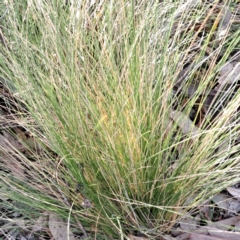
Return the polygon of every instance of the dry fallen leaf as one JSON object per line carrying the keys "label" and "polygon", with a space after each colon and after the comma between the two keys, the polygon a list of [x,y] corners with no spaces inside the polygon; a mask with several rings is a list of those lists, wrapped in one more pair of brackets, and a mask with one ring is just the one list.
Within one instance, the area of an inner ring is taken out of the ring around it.
{"label": "dry fallen leaf", "polygon": [[219,40],[226,35],[227,31],[228,31],[232,16],[232,15],[229,5],[228,7],[227,5],[222,8],[221,20],[220,24],[218,28],[217,35],[217,39]]}
{"label": "dry fallen leaf", "polygon": [[176,237],[182,234],[183,233],[182,229],[178,227],[179,228],[175,228],[171,229],[171,235],[174,237]]}
{"label": "dry fallen leaf", "polygon": [[68,232],[67,223],[65,223],[63,219],[55,214],[54,213],[50,213],[49,216],[49,228],[51,233],[54,238],[54,240],[67,240],[67,239],[71,240],[75,240],[75,238],[70,230],[69,231],[69,235],[68,237]]}
{"label": "dry fallen leaf", "polygon": [[195,233],[192,233],[189,238],[189,240],[227,240],[222,238],[221,238],[214,236],[207,235],[203,235]]}
{"label": "dry fallen leaf", "polygon": [[240,233],[236,232],[233,232],[220,230],[216,228],[211,228],[213,229],[209,229],[208,231],[211,236],[214,236],[222,238],[220,239],[235,240],[239,240],[240,238]]}
{"label": "dry fallen leaf", "polygon": [[218,81],[220,85],[225,85],[226,83],[228,84],[232,84],[236,82],[240,79],[240,63],[238,62],[230,62],[226,64],[220,69],[219,76],[219,77]]}
{"label": "dry fallen leaf", "polygon": [[[143,237],[133,236],[135,235],[129,234],[128,236],[128,240],[149,240],[154,238]],[[175,238],[170,237],[172,236],[166,235],[161,235],[163,236],[158,236],[157,239],[160,240],[174,240]]]}
{"label": "dry fallen leaf", "polygon": [[240,232],[240,221],[238,222],[237,222],[234,228],[235,233],[236,232]]}
{"label": "dry fallen leaf", "polygon": [[8,132],[7,131],[3,131],[0,135],[0,146],[3,150],[4,148],[4,152],[9,149],[9,152],[11,152],[15,150],[17,150],[21,151],[26,149],[26,147],[22,144]]}
{"label": "dry fallen leaf", "polygon": [[186,214],[188,215],[182,219],[181,218],[180,225],[181,229],[186,230],[184,231],[189,231],[197,229],[197,227],[199,224],[198,220],[193,217],[190,214]]}
{"label": "dry fallen leaf", "polygon": [[42,213],[36,221],[32,229],[33,232],[41,231],[42,229],[42,228],[46,227],[48,218],[48,211],[46,211]]}
{"label": "dry fallen leaf", "polygon": [[16,218],[15,220],[14,218],[14,223],[18,225],[21,229],[26,230],[27,229],[25,224],[25,220],[21,218]]}
{"label": "dry fallen leaf", "polygon": [[23,131],[19,128],[15,128],[16,136],[22,144],[25,144],[25,147],[38,151],[39,151],[43,150],[41,146],[38,142],[36,137],[34,137],[31,133],[27,131]]}
{"label": "dry fallen leaf", "polygon": [[25,168],[21,163],[17,162],[13,156],[9,154],[5,154],[3,151],[2,153],[0,148],[0,162],[3,164],[4,168],[11,172],[11,174],[15,177],[16,177],[20,180],[24,180],[26,178],[25,169]]}
{"label": "dry fallen leaf", "polygon": [[184,233],[180,235],[175,238],[176,239],[178,240],[182,240],[189,239],[189,238],[191,235],[191,233]]}
{"label": "dry fallen leaf", "polygon": [[234,213],[238,213],[236,212],[240,211],[240,202],[234,199],[230,198],[227,196],[223,194],[215,194],[217,195],[213,196],[212,201],[214,201],[216,205],[217,204],[219,208],[221,208],[225,210],[228,210],[228,214]]}
{"label": "dry fallen leaf", "polygon": [[196,140],[196,137],[199,132],[199,130],[189,118],[189,117],[185,115],[185,114],[181,112],[176,110],[172,110],[170,113],[170,117],[181,129],[184,135],[185,134],[189,134],[191,136],[192,140]]}
{"label": "dry fallen leaf", "polygon": [[232,196],[238,200],[240,200],[240,189],[233,187],[228,187],[227,190]]}
{"label": "dry fallen leaf", "polygon": [[144,237],[138,237],[131,234],[129,234],[128,237],[129,240],[147,240],[150,238]]}
{"label": "dry fallen leaf", "polygon": [[220,221],[214,222],[208,222],[208,226],[211,227],[215,227],[219,229],[220,230],[224,230],[226,231],[230,229],[231,227],[236,225],[240,220],[240,216],[233,216],[235,217],[228,218]]}

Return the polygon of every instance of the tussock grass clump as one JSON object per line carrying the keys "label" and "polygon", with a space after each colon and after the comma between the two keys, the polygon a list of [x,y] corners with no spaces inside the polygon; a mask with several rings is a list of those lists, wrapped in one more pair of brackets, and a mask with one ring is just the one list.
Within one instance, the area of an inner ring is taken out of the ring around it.
{"label": "tussock grass clump", "polygon": [[[221,28],[224,18],[221,12],[224,7],[217,1],[210,3],[178,1],[109,1],[105,2],[81,1],[4,1],[8,11],[1,21],[1,36],[2,40],[0,64],[2,77],[9,80],[13,90],[13,95],[24,103],[35,124],[27,120],[23,125],[36,139],[35,147],[30,147],[31,160],[16,147],[12,150],[11,161],[29,171],[27,179],[16,174],[2,177],[11,190],[9,194],[41,209],[49,209],[67,217],[71,208],[72,223],[76,223],[77,219],[90,231],[103,232],[112,237],[125,236],[130,232],[136,230],[146,234],[157,236],[170,230],[183,213],[203,202],[219,191],[239,181],[239,140],[239,116],[238,109],[240,98],[235,86],[236,82],[221,85],[218,92],[214,88],[219,78],[219,72],[230,57],[238,52],[240,34],[232,29],[233,20]],[[18,162],[12,157],[18,153]],[[6,148],[0,149],[6,152]]]}

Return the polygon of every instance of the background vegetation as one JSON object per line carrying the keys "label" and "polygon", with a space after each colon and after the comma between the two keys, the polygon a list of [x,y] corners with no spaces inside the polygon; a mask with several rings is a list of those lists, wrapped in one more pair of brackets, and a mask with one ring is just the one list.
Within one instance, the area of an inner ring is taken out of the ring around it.
{"label": "background vegetation", "polygon": [[[1,74],[14,97],[18,99],[18,106],[7,125],[7,120],[3,128],[8,130],[8,141],[1,143],[1,164],[3,169],[0,173],[2,194],[40,210],[55,212],[68,220],[72,227],[80,229],[85,235],[106,236],[102,239],[124,238],[136,232],[155,238],[168,232],[189,211],[225,188],[239,182],[239,115],[238,111],[240,99],[236,80],[219,84],[219,72],[239,49],[240,31],[234,27],[234,21],[226,21],[223,9],[231,9],[232,17],[239,6],[233,2],[224,5],[216,1],[124,1],[120,0],[110,1],[11,1],[6,0],[3,5],[6,13],[1,19],[1,41],[0,64]],[[14,144],[10,137],[19,138],[19,129],[25,133],[25,140],[21,139],[21,146]],[[13,125],[18,122],[18,131]]]}

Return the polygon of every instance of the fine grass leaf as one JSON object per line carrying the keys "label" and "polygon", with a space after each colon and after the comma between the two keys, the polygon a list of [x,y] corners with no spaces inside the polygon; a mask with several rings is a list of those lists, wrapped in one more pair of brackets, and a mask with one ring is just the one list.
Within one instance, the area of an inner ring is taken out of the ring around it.
{"label": "fine grass leaf", "polygon": [[69,237],[68,234],[68,230],[67,223],[65,223],[63,219],[55,214],[54,213],[50,213],[49,216],[49,229],[51,232],[51,233],[55,240],[67,240],[67,239],[71,240],[75,240],[75,238],[72,233],[73,232],[69,231]]}
{"label": "fine grass leaf", "polygon": [[[179,209],[184,208],[187,212],[190,206],[182,205],[190,195],[197,194],[191,206],[199,204],[239,179],[239,162],[233,154],[215,154],[215,149],[229,137],[225,130],[239,101],[236,96],[233,100],[235,104],[223,114],[216,114],[216,128],[211,129],[211,119],[209,119],[206,141],[198,141],[198,135],[205,134],[205,129],[198,129],[194,124],[202,126],[187,115],[194,105],[200,112],[203,104],[207,112],[213,111],[215,92],[214,88],[216,74],[236,50],[239,43],[238,31],[231,37],[224,33],[225,41],[215,41],[215,31],[218,26],[220,13],[222,5],[218,1],[208,4],[193,0],[183,1],[120,1],[90,1],[32,1],[30,5],[25,1],[4,1],[9,10],[5,16],[0,29],[7,47],[1,49],[0,65],[3,77],[14,82],[15,93],[25,104],[38,124],[52,149],[51,154],[42,154],[40,163],[36,161],[22,160],[28,167],[31,163],[31,179],[25,183],[35,188],[23,187],[17,196],[42,209],[53,210],[65,219],[68,215],[69,202],[74,202],[76,209],[76,218],[82,220],[86,226],[91,226],[92,222],[97,222],[98,229],[111,236],[117,236],[120,231],[127,235],[130,229],[145,225],[164,232],[181,218]],[[67,232],[66,225],[59,227],[64,221],[50,215],[52,232]],[[76,197],[75,188],[77,183],[83,184],[83,196],[95,203],[94,207],[87,201],[83,203],[81,198]],[[35,142],[23,141],[24,145],[35,149]],[[174,93],[174,80],[183,80]],[[173,127],[166,128],[165,120],[172,123]],[[181,141],[184,133],[190,141]],[[68,239],[63,234],[54,239]],[[174,170],[168,171],[172,166],[172,162],[176,162]],[[236,126],[231,137],[239,132]],[[173,112],[169,117],[169,109],[180,110]],[[192,137],[195,145],[190,147]],[[202,59],[209,55],[209,61]],[[79,170],[80,163],[85,169]],[[204,49],[208,49],[207,56]],[[113,216],[120,216],[116,220]],[[86,214],[85,208],[89,207]],[[11,182],[11,178],[5,182]],[[43,186],[43,192],[39,186]]]}

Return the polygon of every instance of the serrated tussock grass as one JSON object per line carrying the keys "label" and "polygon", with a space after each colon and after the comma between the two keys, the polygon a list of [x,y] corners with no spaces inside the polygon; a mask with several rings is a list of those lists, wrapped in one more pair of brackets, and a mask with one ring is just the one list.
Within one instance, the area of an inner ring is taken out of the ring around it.
{"label": "serrated tussock grass", "polygon": [[[134,229],[144,232],[148,229],[156,229],[155,233],[167,232],[180,219],[183,212],[198,205],[225,188],[239,181],[239,158],[237,154],[239,146],[232,143],[237,139],[239,130],[239,116],[237,110],[240,101],[239,94],[235,94],[222,111],[216,113],[218,104],[212,104],[203,122],[197,128],[194,120],[190,123],[186,118],[201,95],[202,99],[199,104],[203,104],[205,96],[200,94],[207,86],[215,82],[217,73],[226,62],[231,52],[239,46],[239,32],[230,34],[230,23],[227,32],[216,44],[212,39],[216,34],[215,22],[208,21],[220,3],[199,3],[187,5],[184,0],[173,3],[169,1],[110,1],[91,4],[87,1],[4,1],[8,11],[1,21],[1,33],[4,39],[1,48],[1,75],[14,86],[14,95],[23,101],[38,127],[26,122],[25,127],[29,129],[44,149],[44,154],[40,156],[36,152],[32,153],[37,160],[33,161],[21,154],[21,164],[30,165],[31,182],[24,180],[16,174],[2,177],[11,190],[8,194],[42,209],[48,209],[59,213],[67,218],[69,210],[73,203],[72,218],[73,224],[78,218],[87,229],[106,233],[110,236],[123,235]],[[184,94],[190,84],[197,81],[199,85],[194,95],[186,101]],[[182,89],[174,89],[181,73],[188,65],[193,66],[184,77]],[[87,198],[91,203],[91,207],[85,210],[82,204]],[[205,50],[212,49],[208,56],[204,57]],[[190,196],[192,203],[184,206]]]}

